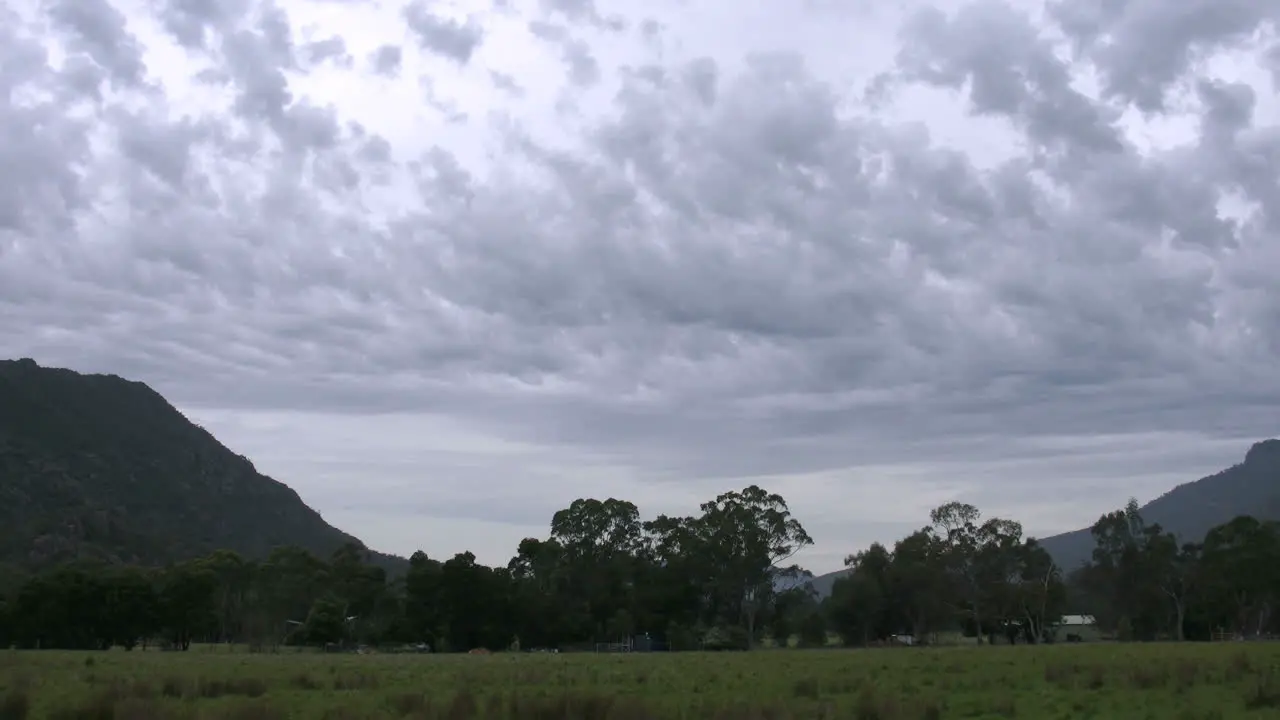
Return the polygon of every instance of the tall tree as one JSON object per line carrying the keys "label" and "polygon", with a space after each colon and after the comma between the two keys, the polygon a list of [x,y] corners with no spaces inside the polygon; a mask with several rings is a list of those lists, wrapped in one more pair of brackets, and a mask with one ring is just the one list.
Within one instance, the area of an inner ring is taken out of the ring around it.
{"label": "tall tree", "polygon": [[1142,517],[1135,499],[1130,499],[1124,508],[1102,516],[1091,529],[1096,544],[1091,565],[1085,577],[1105,604],[1106,618],[1123,638],[1153,639],[1162,623],[1163,592],[1159,587],[1160,569],[1157,562],[1158,556],[1152,552],[1154,542],[1158,544],[1161,533],[1158,527],[1150,527]]}
{"label": "tall tree", "polygon": [[1049,631],[1062,616],[1066,606],[1066,587],[1061,571],[1047,551],[1034,538],[1028,538],[1018,550],[1018,559],[1014,589],[1015,605],[1028,641],[1032,643],[1041,643],[1047,640]]}
{"label": "tall tree", "polygon": [[1280,524],[1260,521],[1252,517],[1242,516],[1211,530],[1204,540],[1201,559],[1206,594],[1215,600],[1224,611],[1219,612],[1239,636],[1259,635],[1270,624],[1275,604],[1280,598]]}
{"label": "tall tree", "polygon": [[982,521],[980,511],[973,505],[952,501],[935,509],[930,513],[931,531],[939,544],[948,576],[953,586],[953,595],[959,603],[957,609],[967,613],[972,623],[977,640],[981,643],[988,620],[999,620],[986,604],[994,597],[998,597],[1008,581],[1016,547],[1021,541],[1022,529],[1019,523],[998,518]]}
{"label": "tall tree", "polygon": [[441,563],[428,557],[426,553],[418,551],[411,556],[409,569],[405,578],[405,630],[414,642],[428,644],[439,647],[445,636],[446,615],[443,596],[445,580]]}
{"label": "tall tree", "polygon": [[243,634],[247,597],[252,587],[255,567],[238,554],[228,550],[219,550],[204,558],[204,565],[214,576],[216,585],[215,600],[219,640],[226,642],[232,642]]}
{"label": "tall tree", "polygon": [[850,572],[834,584],[826,607],[833,627],[841,634],[847,644],[857,643],[865,645],[874,640],[880,640],[895,632],[892,628],[891,609],[891,588],[894,558],[881,543],[873,543],[868,549],[846,558],[845,563]]}
{"label": "tall tree", "polygon": [[947,578],[948,549],[938,537],[927,529],[922,529],[897,542],[894,547],[890,589],[890,601],[903,615],[913,637],[923,641],[929,633],[937,630],[946,620],[949,607],[955,605],[948,600],[953,587]]}
{"label": "tall tree", "polygon": [[139,567],[114,567],[104,572],[104,614],[109,618],[108,625],[110,629],[107,639],[110,645],[118,645],[130,651],[146,638],[159,630],[161,623],[161,602],[152,573]]}
{"label": "tall tree", "polygon": [[635,606],[635,598],[637,565],[645,549],[646,539],[638,508],[632,503],[610,498],[604,501],[589,499],[577,499],[567,508],[554,514],[551,525],[551,540],[560,546],[564,573],[570,592],[564,600],[578,602],[591,623],[590,632],[598,641],[624,629],[621,612],[630,617]]}
{"label": "tall tree", "polygon": [[385,569],[372,564],[372,555],[367,549],[354,543],[348,543],[334,552],[329,561],[328,574],[330,581],[330,592],[335,600],[339,602],[344,620],[344,631],[355,635],[348,639],[356,640],[371,637],[384,620],[375,616],[387,590],[387,579]]}
{"label": "tall tree", "polygon": [[714,574],[713,560],[707,552],[703,526],[697,518],[661,515],[644,525],[649,544],[648,562],[644,568],[640,592],[653,616],[661,619],[663,631],[681,648],[697,647],[695,627],[715,621],[709,614],[714,594],[713,580]]}
{"label": "tall tree", "polygon": [[769,493],[757,486],[752,485],[740,491],[725,493],[701,506],[702,514],[697,524],[701,527],[705,553],[713,572],[714,602],[725,618],[745,620],[748,642],[754,642],[756,616],[760,609],[772,601],[776,579],[786,570],[781,565],[813,541],[798,520],[793,517],[787,504],[781,495]]}
{"label": "tall tree", "polygon": [[217,623],[215,594],[218,579],[202,560],[194,560],[168,568],[163,576],[160,592],[160,613],[171,644],[177,648],[186,651],[196,637],[207,636]]}
{"label": "tall tree", "polygon": [[567,570],[561,546],[554,540],[540,540],[526,537],[518,546],[516,555],[506,566],[512,582],[514,620],[517,637],[528,647],[540,647],[555,646],[557,642],[577,639],[574,628],[583,628],[588,622],[567,618],[570,604]]}

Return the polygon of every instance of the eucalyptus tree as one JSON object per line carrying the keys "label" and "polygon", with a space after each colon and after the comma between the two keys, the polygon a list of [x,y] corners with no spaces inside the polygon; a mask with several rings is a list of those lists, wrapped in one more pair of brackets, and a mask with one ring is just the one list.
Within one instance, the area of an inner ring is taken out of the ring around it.
{"label": "eucalyptus tree", "polygon": [[1276,605],[1280,598],[1280,523],[1260,521],[1252,517],[1242,516],[1212,529],[1205,537],[1200,558],[1203,592],[1207,600],[1216,605],[1218,618],[1241,636],[1260,634],[1272,623]]}
{"label": "eucalyptus tree", "polygon": [[713,600],[724,619],[744,620],[749,643],[754,642],[756,618],[761,609],[772,602],[777,580],[786,574],[798,572],[796,568],[784,564],[813,541],[801,523],[794,517],[782,496],[752,485],[739,491],[725,493],[700,506],[702,513],[696,523],[702,543],[701,550],[712,573]]}
{"label": "eucalyptus tree", "polygon": [[1022,527],[1018,522],[997,518],[982,520],[981,512],[973,505],[952,501],[934,509],[930,515],[931,524],[928,530],[935,539],[951,585],[949,594],[955,602],[957,611],[968,614],[979,643],[983,641],[984,629],[991,626],[990,621],[1000,621],[1000,599],[1007,585],[1017,558],[1017,548],[1022,541]]}

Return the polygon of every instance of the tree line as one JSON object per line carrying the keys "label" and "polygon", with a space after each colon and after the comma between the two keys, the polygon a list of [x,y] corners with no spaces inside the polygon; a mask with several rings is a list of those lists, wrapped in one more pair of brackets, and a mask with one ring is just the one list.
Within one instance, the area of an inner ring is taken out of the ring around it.
{"label": "tree line", "polygon": [[415,552],[402,575],[391,577],[359,545],[346,545],[324,559],[294,547],[281,547],[257,562],[226,551],[162,568],[80,563],[62,564],[28,578],[0,603],[0,647],[98,649],[156,644],[185,651],[195,642],[244,644],[259,649],[289,645],[395,645],[449,651],[590,647],[647,633],[672,650],[749,648],[769,639],[811,646],[877,644],[905,635],[925,643],[958,632],[984,643],[1057,642],[1064,613],[1093,615],[1100,629],[1120,640],[1209,639],[1219,633],[1247,636],[1278,632],[1280,619],[1271,611],[1280,595],[1280,525],[1243,516],[1214,529],[1198,542],[1184,543],[1141,517],[1135,502],[1098,520],[1092,529],[1096,545],[1091,562],[1067,572],[1016,521],[983,517],[974,506],[951,502],[932,511],[928,525],[887,547],[878,543],[846,559],[847,572],[821,600],[792,557],[813,541],[782,498],[753,485],[703,503],[696,514],[642,520],[635,504],[617,499],[579,499],[553,516],[548,538],[523,540],[506,567],[487,567],[466,551],[444,561]]}
{"label": "tree line", "polygon": [[1272,612],[1280,598],[1280,524],[1243,515],[1213,529],[1197,542],[1186,542],[1143,518],[1135,500],[1121,509],[1104,515],[1090,528],[1095,544],[1091,560],[1077,568],[1060,568],[1035,538],[1024,537],[1020,523],[998,518],[982,519],[977,507],[953,502],[933,510],[930,524],[889,547],[877,544],[845,560],[850,574],[836,582],[824,605],[831,626],[847,641],[867,643],[906,633],[921,640],[957,630],[981,643],[1044,643],[1062,639],[1059,624],[1066,613],[1093,617],[1097,631],[1118,640],[1207,640],[1223,637],[1255,637],[1280,633],[1280,616]]}

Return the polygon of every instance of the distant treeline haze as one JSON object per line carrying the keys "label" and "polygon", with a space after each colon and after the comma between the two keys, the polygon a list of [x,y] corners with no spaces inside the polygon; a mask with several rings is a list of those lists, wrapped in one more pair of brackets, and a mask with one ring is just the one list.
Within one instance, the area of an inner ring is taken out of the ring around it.
{"label": "distant treeline haze", "polygon": [[0,607],[0,644],[32,648],[94,649],[152,643],[185,650],[194,642],[229,642],[265,648],[282,644],[427,644],[437,651],[588,647],[647,633],[673,650],[749,647],[765,641],[823,645],[838,637],[847,645],[874,644],[904,634],[923,641],[958,632],[986,643],[1061,642],[1059,622],[1065,613],[1094,615],[1099,629],[1119,639],[1209,639],[1223,633],[1248,636],[1280,632],[1280,525],[1242,516],[1213,529],[1197,543],[1184,543],[1142,518],[1135,503],[1100,518],[1091,530],[1096,544],[1091,562],[1067,572],[1015,521],[983,517],[970,505],[951,503],[933,510],[927,526],[889,546],[876,544],[846,560],[850,572],[820,601],[791,557],[813,542],[780,496],[752,486],[703,504],[698,515],[641,521],[637,506],[626,501],[581,499],[554,515],[548,539],[524,539],[506,567],[486,567],[467,551],[442,562],[416,552],[403,576],[390,577],[361,546],[350,544],[324,559],[293,547],[280,547],[256,562],[228,550],[161,568],[79,562],[53,567],[17,582]]}

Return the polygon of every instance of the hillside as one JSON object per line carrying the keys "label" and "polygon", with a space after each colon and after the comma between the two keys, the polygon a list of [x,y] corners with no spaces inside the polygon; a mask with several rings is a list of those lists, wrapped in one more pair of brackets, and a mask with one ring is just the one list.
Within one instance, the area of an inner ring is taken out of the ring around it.
{"label": "hillside", "polygon": [[[1247,453],[1243,462],[1213,475],[1179,486],[1141,507],[1142,516],[1149,523],[1157,523],[1185,541],[1199,541],[1212,528],[1242,514],[1248,514],[1263,519],[1280,520],[1280,440],[1271,439],[1254,444]],[[1094,544],[1090,529],[1084,529],[1046,538],[1041,541],[1062,567],[1070,569],[1077,567],[1090,559]]]}
{"label": "hillside", "polygon": [[[1186,541],[1198,541],[1213,527],[1245,513],[1263,519],[1280,520],[1280,440],[1272,439],[1254,444],[1246,454],[1244,462],[1205,478],[1180,485],[1140,509],[1146,522],[1157,523]],[[1090,559],[1094,544],[1090,528],[1083,529],[1042,539],[1042,543],[1062,567],[1072,570]],[[820,598],[828,596],[835,582],[847,573],[844,569],[814,577],[812,583]]]}
{"label": "hillside", "polygon": [[811,583],[819,598],[825,598],[830,595],[836,581],[848,574],[848,569],[842,569],[814,577]]}
{"label": "hillside", "polygon": [[[250,461],[223,446],[212,435],[192,423],[149,386],[110,375],[91,375],[40,366],[30,359],[0,362],[0,563],[31,569],[74,557],[153,564],[195,557],[223,547],[251,557],[263,557],[278,545],[297,545],[324,557],[355,538],[329,525],[289,487],[257,472]],[[378,556],[379,563],[392,570],[405,563],[401,558]]]}

